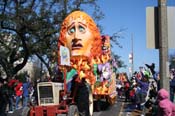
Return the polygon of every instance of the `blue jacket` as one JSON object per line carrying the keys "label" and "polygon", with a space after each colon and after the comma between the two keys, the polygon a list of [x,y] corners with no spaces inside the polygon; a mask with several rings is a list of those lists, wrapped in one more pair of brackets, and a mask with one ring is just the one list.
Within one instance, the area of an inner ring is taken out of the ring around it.
{"label": "blue jacket", "polygon": [[25,82],[24,84],[23,82],[23,95],[24,97],[28,97],[29,95],[29,82]]}

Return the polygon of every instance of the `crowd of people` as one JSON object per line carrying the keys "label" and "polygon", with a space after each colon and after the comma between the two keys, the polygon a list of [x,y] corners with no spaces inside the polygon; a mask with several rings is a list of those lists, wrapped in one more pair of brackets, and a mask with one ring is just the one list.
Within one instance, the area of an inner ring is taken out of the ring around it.
{"label": "crowd of people", "polygon": [[27,107],[30,99],[34,91],[34,89],[33,85],[30,80],[28,75],[26,75],[22,82],[21,80],[20,80],[15,77],[17,76],[15,76],[8,80],[9,79],[6,79],[0,78],[0,107],[1,105],[0,112],[0,116],[6,116],[6,111],[8,111],[8,113],[12,113],[16,110],[17,110],[21,108]]}
{"label": "crowd of people", "polygon": [[[117,91],[119,99],[120,98],[124,97],[125,98],[125,102],[131,102],[135,107],[137,109],[142,111],[142,114],[145,114],[145,109],[151,109],[152,115],[155,116],[165,114],[162,116],[174,116],[175,114],[175,103],[174,105],[175,99],[174,97],[175,93],[175,69],[170,70],[170,93],[166,90],[162,88],[161,90],[160,87],[159,82],[160,80],[159,73],[154,72],[153,74],[148,65],[147,68],[143,67],[140,67],[138,71],[134,73],[132,77],[128,79],[127,75],[121,74],[118,76],[117,87]],[[29,77],[30,76],[25,76],[23,80],[23,81],[18,80],[15,75],[14,77],[13,77],[9,80],[0,78],[0,107],[1,105],[0,112],[0,116],[6,116],[6,111],[8,111],[8,113],[13,113],[14,111],[15,110],[26,107],[28,106],[31,98],[34,94],[35,88]],[[45,77],[43,81],[57,81],[54,79],[51,80],[49,77]],[[40,80],[36,82],[41,82],[41,80]]]}
{"label": "crowd of people", "polygon": [[4,79],[0,77],[0,107],[1,105],[0,112],[0,116],[6,116],[7,113],[12,113],[16,110],[18,110],[22,108],[28,107],[32,105],[37,105],[38,103],[37,87],[37,83],[42,82],[63,82],[62,77],[62,73],[60,72],[58,72],[59,77],[57,79],[56,77],[52,78],[48,75],[49,74],[44,73],[41,78],[37,78],[36,81],[32,81],[28,74],[23,75],[21,80],[21,77],[20,79],[18,74],[18,76],[16,75],[11,78],[5,79]]}
{"label": "crowd of people", "polygon": [[135,108],[141,111],[144,116],[146,112],[144,111],[147,109],[149,109],[152,114],[152,116],[174,116],[175,108],[175,103],[174,105],[175,98],[174,100],[175,90],[175,71],[173,68],[170,72],[170,92],[169,92],[163,88],[160,88],[160,80],[159,73],[158,73],[152,69],[155,67],[154,64],[150,64],[152,65],[144,65],[147,67],[140,67],[138,72],[137,70],[130,79],[127,78],[129,77],[125,74],[120,74],[118,77],[117,87],[118,97],[120,98],[124,97],[126,102],[131,102]]}

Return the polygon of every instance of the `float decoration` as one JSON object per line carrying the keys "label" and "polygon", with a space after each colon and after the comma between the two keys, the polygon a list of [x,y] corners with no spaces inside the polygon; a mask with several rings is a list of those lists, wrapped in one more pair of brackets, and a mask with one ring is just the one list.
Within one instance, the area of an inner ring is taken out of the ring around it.
{"label": "float decoration", "polygon": [[81,11],[74,11],[67,16],[63,22],[61,28],[58,46],[63,46],[67,47],[70,51],[70,63],[71,67],[75,69],[77,72],[78,76],[80,79],[85,78],[89,83],[92,86],[94,94],[112,94],[109,92],[117,90],[115,88],[111,88],[111,85],[115,87],[113,84],[115,80],[115,75],[113,78],[114,73],[110,62],[111,62],[110,38],[109,36],[101,36],[99,30],[97,26],[91,17],[85,13]]}

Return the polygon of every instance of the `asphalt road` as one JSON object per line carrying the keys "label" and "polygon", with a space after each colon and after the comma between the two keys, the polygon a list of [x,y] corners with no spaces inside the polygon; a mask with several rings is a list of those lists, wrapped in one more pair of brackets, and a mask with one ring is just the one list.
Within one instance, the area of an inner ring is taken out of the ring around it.
{"label": "asphalt road", "polygon": [[[94,112],[93,116],[139,116],[141,115],[141,111],[138,110],[134,108],[132,104],[128,102],[124,102],[124,99],[117,99],[114,105],[111,106],[107,104],[107,103],[103,101],[99,102],[101,107],[100,106],[100,110],[94,107]],[[7,116],[25,116],[23,115],[27,116],[25,114],[29,109],[26,108],[26,109],[21,110],[23,109],[16,110],[13,114],[7,114]],[[150,115],[145,115],[148,116]]]}
{"label": "asphalt road", "polygon": [[[142,111],[137,109],[134,104],[133,104],[130,102],[124,102],[124,99],[117,99],[114,105],[110,106],[104,105],[105,103],[101,105],[104,106],[104,110],[103,108],[100,112],[95,111],[93,116],[141,116],[142,112]],[[149,113],[149,109],[145,109],[145,115],[143,116],[152,116],[150,112]]]}
{"label": "asphalt road", "polygon": [[22,109],[16,110],[12,113],[8,113],[7,116],[27,116],[27,114],[29,111],[30,110],[29,107],[27,107]]}
{"label": "asphalt road", "polygon": [[100,111],[96,111],[96,108],[93,109],[95,109],[94,114],[94,116],[119,116],[122,106],[122,102],[118,100],[117,100],[114,105],[111,106],[102,101],[101,104],[102,107]]}
{"label": "asphalt road", "polygon": [[[93,116],[119,116],[120,110],[121,110],[122,102],[118,101],[116,101],[114,105],[110,106],[110,105],[103,101],[100,101],[99,103],[101,107],[99,111],[99,108],[97,112],[97,108],[94,107],[94,112]],[[24,114],[30,109],[25,108],[27,109],[25,109],[21,110],[23,109],[15,110],[14,113],[8,114],[6,115],[9,116],[25,116],[23,115],[27,116]],[[96,102],[93,103],[96,104]]]}

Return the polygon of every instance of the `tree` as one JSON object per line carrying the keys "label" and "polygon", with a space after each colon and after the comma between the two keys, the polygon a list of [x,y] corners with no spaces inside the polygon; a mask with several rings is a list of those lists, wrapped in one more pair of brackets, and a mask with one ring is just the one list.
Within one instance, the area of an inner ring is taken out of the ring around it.
{"label": "tree", "polygon": [[115,72],[116,72],[119,70],[117,69],[123,67],[126,68],[126,66],[122,60],[121,60],[119,55],[112,53],[112,64]]}
{"label": "tree", "polygon": [[52,71],[51,66],[53,64],[57,61],[57,55],[54,54],[57,52],[57,41],[61,24],[64,18],[71,12],[77,9],[83,10],[83,5],[89,5],[94,8],[93,13],[93,17],[96,21],[100,20],[104,16],[99,7],[96,3],[97,0],[72,0],[74,1],[66,0],[10,0],[4,0],[0,2],[0,9],[1,7],[0,14],[0,38],[1,36],[0,44],[1,48],[0,53],[1,53],[0,58],[0,69],[2,73],[3,71],[8,78],[14,75],[25,66],[29,58],[34,57],[32,56],[37,56],[49,71],[50,75],[52,75]]}
{"label": "tree", "polygon": [[[111,43],[111,47],[114,47],[114,45],[120,47],[118,48],[122,48],[122,46],[119,42],[118,40],[121,39],[125,38],[124,37],[124,32],[128,29],[125,28],[123,28],[121,29],[115,33],[112,33],[114,34],[110,37]],[[122,67],[125,68],[127,67],[121,59],[120,60],[121,57],[113,52],[112,51],[112,55],[113,61],[117,63],[116,66],[114,66],[115,71],[117,71],[117,69]]]}
{"label": "tree", "polygon": [[[98,0],[48,0],[4,0],[0,2],[0,38],[1,36],[0,43],[0,70],[1,74],[3,74],[7,77],[11,77],[14,75],[25,66],[29,58],[38,58],[44,65],[52,76],[54,73],[52,68],[57,61],[57,43],[61,24],[65,17],[71,12],[78,9],[82,10],[87,7],[91,7],[92,15],[94,20],[98,23],[98,21],[104,18],[104,14],[101,12],[100,7],[96,4]],[[116,38],[121,38],[116,32],[112,37],[113,44],[119,45]],[[102,26],[97,23],[102,33]],[[115,57],[118,58],[120,57]]]}

